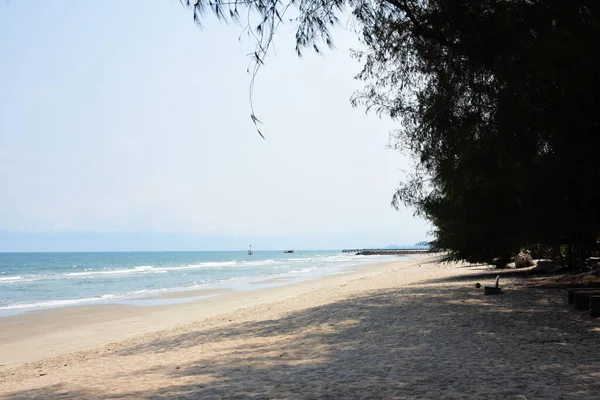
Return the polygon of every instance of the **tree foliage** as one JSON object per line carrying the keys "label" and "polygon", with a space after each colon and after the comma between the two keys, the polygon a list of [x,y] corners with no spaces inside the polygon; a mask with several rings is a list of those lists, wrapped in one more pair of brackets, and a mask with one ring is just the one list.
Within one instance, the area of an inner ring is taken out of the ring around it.
{"label": "tree foliage", "polygon": [[245,27],[257,42],[254,69],[261,66],[280,23],[295,23],[297,53],[310,46],[319,52],[319,44],[332,45],[331,29],[347,9],[366,50],[353,54],[364,63],[357,78],[365,82],[365,89],[353,96],[352,103],[397,120],[399,127],[392,135],[394,146],[414,156],[415,170],[400,186],[393,199],[393,205],[407,204],[435,225],[433,247],[448,250],[450,258],[477,261],[506,256],[529,244],[594,246],[600,233],[600,165],[598,161],[600,101],[596,99],[599,87],[600,55],[596,48],[600,38],[600,3],[590,0],[297,0],[282,2],[278,0],[210,1],[186,1],[198,22],[208,9],[225,20],[259,22]]}

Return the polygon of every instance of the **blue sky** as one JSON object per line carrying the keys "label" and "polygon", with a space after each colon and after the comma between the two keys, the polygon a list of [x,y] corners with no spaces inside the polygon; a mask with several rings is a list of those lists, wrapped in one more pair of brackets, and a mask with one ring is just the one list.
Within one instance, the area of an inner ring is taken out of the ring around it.
{"label": "blue sky", "polygon": [[264,121],[262,129],[268,140],[260,139],[249,118],[247,55],[254,48],[251,39],[238,40],[243,28],[206,19],[203,30],[194,25],[191,13],[176,0],[100,0],[80,2],[58,0],[43,2],[11,1],[0,4],[0,185],[0,251],[77,250],[215,250],[245,248],[247,242],[263,248],[327,248],[384,246],[392,243],[412,244],[425,239],[429,226],[406,210],[396,211],[388,205],[408,160],[386,147],[389,133],[397,125],[350,106],[349,97],[362,84],[352,79],[361,66],[349,56],[349,47],[359,48],[354,35],[339,28],[334,38],[338,49],[321,56],[308,52],[302,60],[295,57],[292,26],[283,27],[276,40],[275,49],[257,78],[254,98],[257,115]]}

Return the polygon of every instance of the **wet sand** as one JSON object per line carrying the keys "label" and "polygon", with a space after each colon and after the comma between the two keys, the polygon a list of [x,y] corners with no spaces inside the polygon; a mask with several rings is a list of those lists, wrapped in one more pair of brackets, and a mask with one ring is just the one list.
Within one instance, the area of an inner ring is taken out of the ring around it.
{"label": "wet sand", "polygon": [[199,290],[194,290],[174,292],[167,293],[159,295],[152,296],[146,297],[141,298],[141,300],[148,300],[171,299],[175,299],[207,296],[220,295],[227,294],[233,291],[229,289],[197,289]]}
{"label": "wet sand", "polygon": [[255,285],[263,285],[276,284],[285,283],[290,281],[294,279],[293,278],[281,277],[279,278],[274,278],[257,281],[250,282],[250,284]]}

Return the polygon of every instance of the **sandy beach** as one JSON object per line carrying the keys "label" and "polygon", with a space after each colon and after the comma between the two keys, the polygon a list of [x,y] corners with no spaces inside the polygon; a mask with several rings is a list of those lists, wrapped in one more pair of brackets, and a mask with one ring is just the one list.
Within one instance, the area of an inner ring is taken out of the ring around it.
{"label": "sandy beach", "polygon": [[512,271],[501,272],[505,295],[485,297],[475,283],[491,283],[497,273],[484,266],[468,267],[437,263],[435,257],[420,257],[412,260],[362,267],[354,272],[291,285],[231,293],[181,304],[153,307],[117,306],[72,307],[3,318],[0,323],[0,398],[13,399],[147,399],[393,399],[416,398],[480,399],[597,398],[600,388],[600,367],[599,359],[600,321],[567,307],[566,294],[559,290],[525,288],[516,284]]}

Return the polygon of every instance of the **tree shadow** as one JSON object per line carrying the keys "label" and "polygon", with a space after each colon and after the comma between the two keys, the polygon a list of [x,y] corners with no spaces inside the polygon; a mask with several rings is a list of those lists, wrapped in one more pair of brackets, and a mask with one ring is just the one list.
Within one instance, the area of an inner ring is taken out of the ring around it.
{"label": "tree shadow", "polygon": [[[529,268],[524,268],[522,269],[490,269],[477,273],[463,274],[421,281],[413,285],[431,284],[456,283],[476,280],[481,281],[481,284],[489,284],[493,283],[497,276],[500,276],[501,282],[503,279],[514,278],[529,278],[533,276],[538,276]],[[551,274],[539,274],[539,276],[547,277]]]}
{"label": "tree shadow", "polygon": [[[143,389],[121,393],[108,385],[104,394],[69,390],[67,384],[11,393],[11,399],[50,398],[106,398],[198,399],[351,398],[474,398],[515,398],[515,396],[589,398],[600,389],[597,343],[598,339],[597,322],[568,308],[562,292],[547,290],[510,290],[501,296],[484,296],[474,288],[429,286],[377,291],[323,306],[290,313],[278,319],[245,322],[218,328],[181,333],[119,350],[120,357],[132,357],[186,350],[195,355],[191,361],[158,366],[144,365],[127,375],[119,374],[120,378],[134,379],[149,374],[171,384],[152,390]],[[206,359],[198,349],[223,348]]]}

